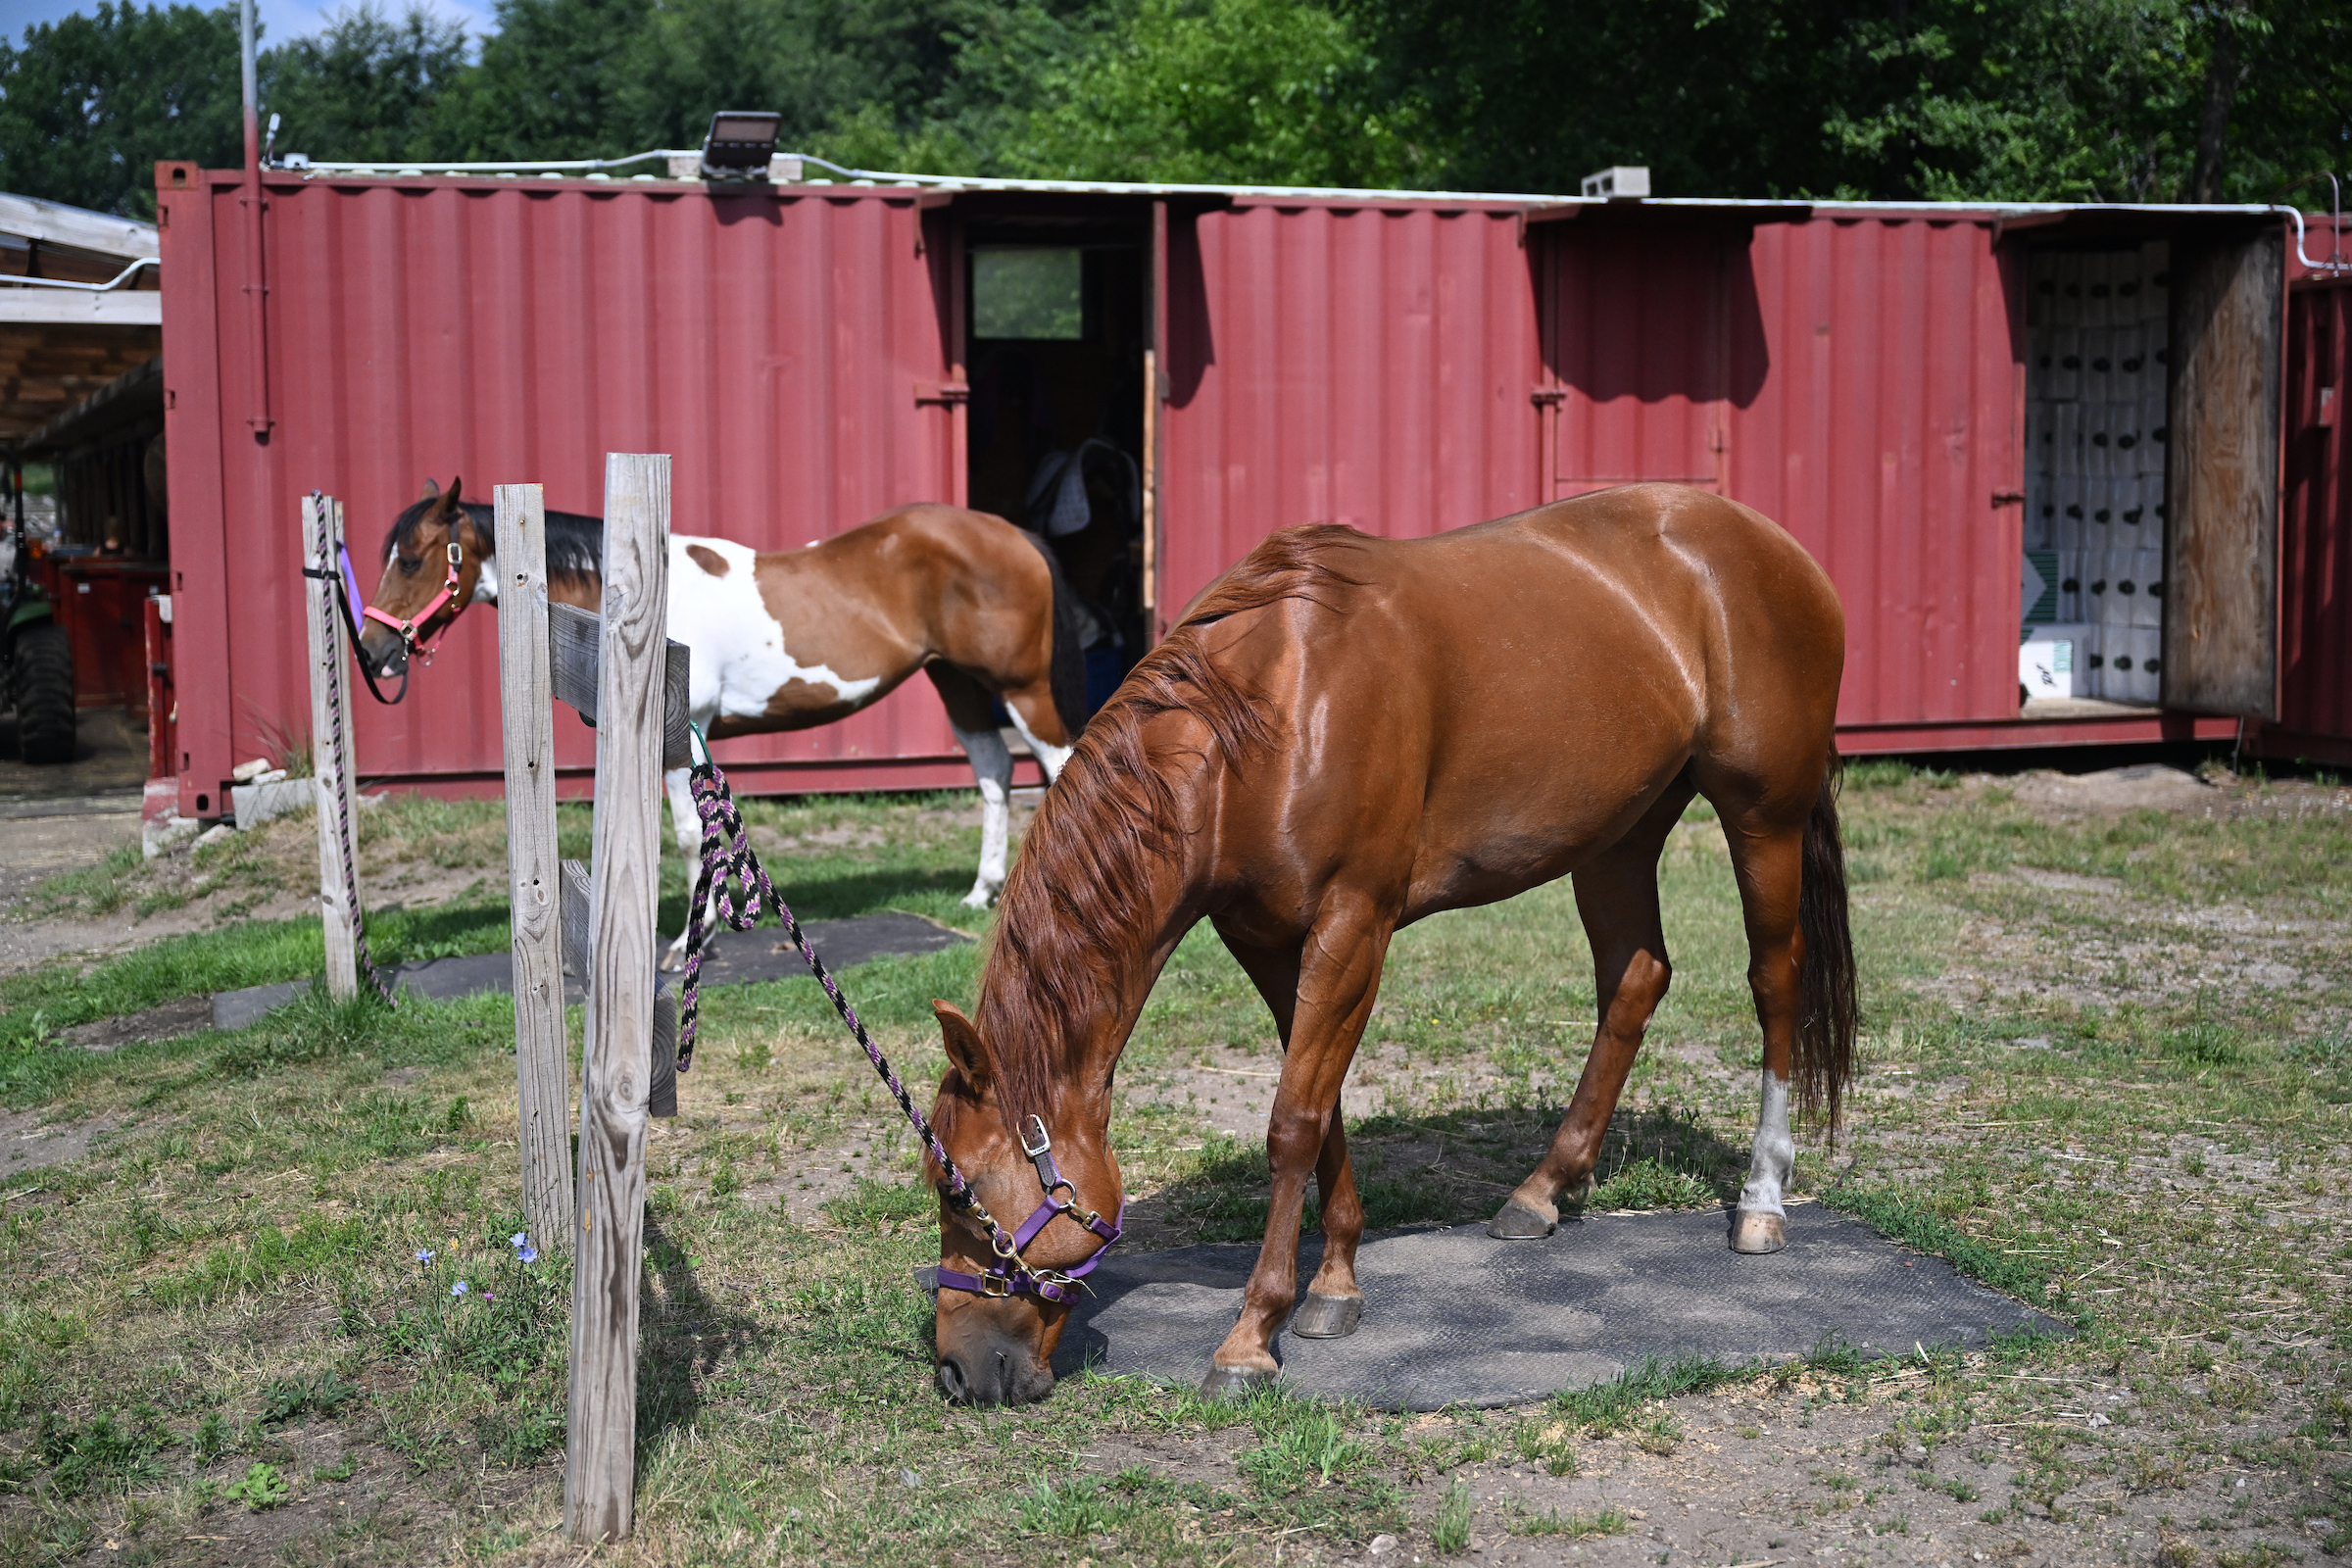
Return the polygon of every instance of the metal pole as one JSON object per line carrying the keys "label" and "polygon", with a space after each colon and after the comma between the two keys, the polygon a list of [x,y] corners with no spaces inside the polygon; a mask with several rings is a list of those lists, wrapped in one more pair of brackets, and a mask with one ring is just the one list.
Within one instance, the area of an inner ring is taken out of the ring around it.
{"label": "metal pole", "polygon": [[244,166],[250,173],[259,170],[259,137],[256,20],[254,0],[240,0],[241,83],[243,114]]}
{"label": "metal pole", "polygon": [[263,227],[264,196],[260,151],[257,66],[257,28],[254,0],[240,0],[241,72],[247,252],[244,288],[249,325],[250,411],[246,420],[258,440],[267,440],[273,422],[270,409],[265,310],[267,296]]}

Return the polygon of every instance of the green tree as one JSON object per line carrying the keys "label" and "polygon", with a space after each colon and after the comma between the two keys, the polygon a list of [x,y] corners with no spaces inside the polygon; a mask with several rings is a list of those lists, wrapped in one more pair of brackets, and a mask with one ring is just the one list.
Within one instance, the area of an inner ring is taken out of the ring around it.
{"label": "green tree", "polygon": [[141,219],[154,216],[153,166],[158,160],[188,159],[218,167],[241,160],[242,128],[237,26],[234,12],[172,4],[169,9],[101,0],[94,13],[29,26],[19,44],[0,43],[0,186],[14,192]]}
{"label": "green tree", "polygon": [[1633,7],[1589,0],[1501,0],[1472,9],[1438,0],[1342,0],[1381,72],[1384,96],[1422,108],[1435,144],[1451,147],[1446,182],[1483,188],[1568,190],[1582,173],[1614,163],[1649,164],[1660,194],[1942,200],[2176,201],[2192,199],[2201,137],[2213,193],[2224,200],[2268,200],[2286,179],[2345,162],[2352,102],[2352,13],[2325,0],[1656,0]]}
{"label": "green tree", "polygon": [[619,145],[630,129],[620,111],[634,48],[647,29],[654,11],[653,0],[498,0],[498,30],[483,41],[479,60],[434,105],[432,137],[439,156],[455,160],[567,159],[623,155],[643,148]]}
{"label": "green tree", "polygon": [[371,6],[343,11],[322,34],[295,40],[270,53],[264,108],[281,119],[278,148],[360,162],[386,162],[450,156],[437,137],[434,113],[441,95],[466,68],[466,42],[463,27],[416,7],[396,24]]}
{"label": "green tree", "polygon": [[1377,64],[1348,18],[1308,0],[1143,0],[1131,19],[1042,78],[1043,99],[1008,157],[1015,169],[1044,177],[1181,182],[1287,182],[1316,185],[1397,186],[1424,183],[1444,166],[1427,139],[1426,116],[1413,92],[1385,92]]}

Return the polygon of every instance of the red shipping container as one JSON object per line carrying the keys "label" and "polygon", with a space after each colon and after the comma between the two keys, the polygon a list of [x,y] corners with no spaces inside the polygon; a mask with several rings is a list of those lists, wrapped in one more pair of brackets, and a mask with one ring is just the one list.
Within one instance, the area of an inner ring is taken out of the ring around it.
{"label": "red shipping container", "polygon": [[[788,549],[918,499],[1017,508],[1018,465],[987,470],[976,443],[1004,442],[1002,356],[981,367],[969,308],[972,259],[993,246],[1070,244],[1127,259],[1089,268],[1088,308],[1151,366],[1131,417],[1150,443],[1153,628],[1273,528],[1315,519],[1417,536],[1632,478],[1695,482],[1754,506],[1788,526],[1832,571],[1850,615],[1840,742],[1851,753],[2233,735],[2240,712],[2352,734],[2338,709],[2296,709],[2312,648],[2344,635],[2340,593],[2303,609],[2315,547],[2293,542],[2275,563],[2283,621],[2237,610],[2288,701],[2020,718],[2017,687],[2026,249],[2178,233],[2213,252],[2216,287],[2259,273],[2280,222],[2258,212],[1567,202],[1380,193],[795,185],[721,193],[693,182],[269,174],[258,260],[244,175],[159,165],[183,812],[216,815],[227,769],[305,710],[297,505],[314,487],[344,499],[359,558],[428,477],[485,499],[494,483],[543,482],[551,507],[595,512],[606,451],[671,453],[675,528]],[[464,617],[404,707],[358,713],[360,771],[371,781],[486,790],[500,773],[492,612]],[[833,727],[721,743],[720,758],[748,790],[938,786],[969,778],[926,682]],[[588,733],[560,720],[566,790],[587,787]],[[2281,341],[2238,313],[2247,360],[2279,365]],[[2341,502],[2319,532],[2341,540]]]}

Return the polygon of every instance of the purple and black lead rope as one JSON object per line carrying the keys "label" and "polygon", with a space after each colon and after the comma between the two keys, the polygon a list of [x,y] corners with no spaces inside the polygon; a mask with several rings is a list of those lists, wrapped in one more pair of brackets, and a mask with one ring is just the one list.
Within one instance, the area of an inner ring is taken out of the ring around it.
{"label": "purple and black lead rope", "polygon": [[[749,932],[760,922],[762,899],[771,904],[794,944],[947,1179],[946,1199],[981,1223],[1001,1257],[1014,1258],[1011,1240],[982,1204],[822,962],[751,848],[740,810],[716,762],[708,760],[690,768],[690,786],[702,826],[701,866],[690,910],[686,955],[681,975],[677,1073],[688,1072],[696,1038],[699,1003],[699,969],[706,938],[705,911],[714,893],[719,919],[734,932]],[[745,901],[739,913],[728,891],[739,882]]]}

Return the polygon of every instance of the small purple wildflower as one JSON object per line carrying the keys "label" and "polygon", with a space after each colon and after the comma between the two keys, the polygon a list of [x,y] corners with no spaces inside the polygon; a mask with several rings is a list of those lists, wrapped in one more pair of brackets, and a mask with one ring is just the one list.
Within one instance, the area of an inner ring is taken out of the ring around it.
{"label": "small purple wildflower", "polygon": [[415,1261],[420,1266],[429,1265],[435,1254],[431,1250],[419,1250],[415,1255]]}
{"label": "small purple wildflower", "polygon": [[536,1249],[532,1247],[526,1242],[518,1250],[516,1256],[519,1263],[527,1265],[536,1262],[540,1255]]}
{"label": "small purple wildflower", "polygon": [[453,1298],[466,1296],[470,1288],[466,1280],[461,1279],[454,1284],[452,1292]]}

